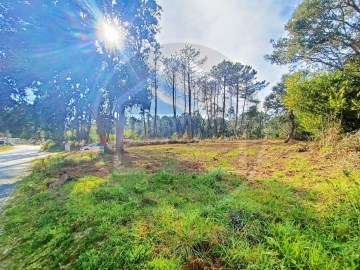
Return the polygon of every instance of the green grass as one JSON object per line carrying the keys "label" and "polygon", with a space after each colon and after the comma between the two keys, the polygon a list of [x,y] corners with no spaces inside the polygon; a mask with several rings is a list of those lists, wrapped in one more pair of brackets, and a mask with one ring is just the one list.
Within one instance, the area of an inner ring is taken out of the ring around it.
{"label": "green grass", "polygon": [[221,170],[215,170],[202,174],[195,174],[164,170],[154,173],[142,171],[114,172],[107,177],[83,176],[51,190],[47,185],[54,181],[52,174],[63,167],[90,162],[97,157],[88,153],[74,154],[62,154],[49,157],[35,164],[33,173],[21,182],[14,198],[0,217],[1,230],[0,267],[9,269],[203,269],[358,269],[360,262],[360,188],[359,173],[335,171],[324,178],[319,176],[310,188],[303,188],[302,183],[312,183],[307,178],[311,173],[302,159],[287,160],[285,173],[294,171],[299,174],[285,180],[285,176],[265,179],[255,183]]}
{"label": "green grass", "polygon": [[14,147],[12,146],[0,146],[0,152],[3,152],[8,151],[14,149]]}

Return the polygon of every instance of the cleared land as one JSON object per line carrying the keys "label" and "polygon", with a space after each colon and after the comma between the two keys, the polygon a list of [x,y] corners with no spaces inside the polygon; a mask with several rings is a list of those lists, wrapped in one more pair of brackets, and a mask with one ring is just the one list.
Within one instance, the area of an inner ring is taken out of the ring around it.
{"label": "cleared land", "polygon": [[2,229],[0,240],[4,244],[0,249],[0,266],[9,269],[231,269],[357,269],[360,263],[360,171],[358,167],[359,152],[355,151],[334,154],[318,148],[315,143],[294,143],[286,145],[279,141],[211,141],[188,144],[158,145],[130,147],[120,159],[111,155],[99,157],[94,153],[87,152],[55,155],[35,162],[32,174],[21,183],[15,197],[0,218]]}

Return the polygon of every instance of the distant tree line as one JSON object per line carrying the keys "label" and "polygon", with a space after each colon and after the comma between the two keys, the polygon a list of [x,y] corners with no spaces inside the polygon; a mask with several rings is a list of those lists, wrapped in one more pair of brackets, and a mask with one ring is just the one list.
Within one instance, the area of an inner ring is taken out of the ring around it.
{"label": "distant tree line", "polygon": [[[220,137],[236,137],[245,136],[247,131],[249,137],[262,137],[260,134],[256,136],[252,132],[248,132],[254,124],[254,119],[263,117],[263,113],[258,110],[257,105],[259,101],[255,99],[256,94],[268,85],[265,81],[258,81],[256,71],[250,66],[225,60],[212,68],[208,73],[200,69],[208,59],[202,56],[200,51],[189,45],[185,45],[184,48],[168,57],[161,57],[161,48],[157,47],[153,53],[151,84],[149,90],[150,102],[153,103],[154,111],[150,111],[151,105],[147,110],[142,112],[143,127],[138,126],[138,133],[141,133],[143,138],[150,138],[180,136],[205,138]],[[172,109],[172,116],[158,117],[158,94],[160,85],[171,101]],[[178,115],[179,108],[182,114]]]}

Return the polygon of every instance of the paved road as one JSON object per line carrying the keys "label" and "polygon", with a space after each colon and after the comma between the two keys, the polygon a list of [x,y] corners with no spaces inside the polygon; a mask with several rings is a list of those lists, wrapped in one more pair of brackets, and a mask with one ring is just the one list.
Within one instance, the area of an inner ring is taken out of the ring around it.
{"label": "paved road", "polygon": [[0,152],[0,212],[5,202],[9,197],[16,187],[17,183],[28,171],[30,167],[32,161],[37,158],[46,156],[46,153],[39,153],[40,148],[39,146],[25,145],[15,146],[15,149],[8,151]]}

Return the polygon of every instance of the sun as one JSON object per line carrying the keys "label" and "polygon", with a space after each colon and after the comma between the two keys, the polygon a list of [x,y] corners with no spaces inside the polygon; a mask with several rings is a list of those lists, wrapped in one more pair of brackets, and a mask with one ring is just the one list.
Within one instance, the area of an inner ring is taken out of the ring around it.
{"label": "sun", "polygon": [[113,43],[118,43],[116,42],[120,39],[120,35],[119,33],[116,29],[116,28],[108,24],[104,23],[103,26],[104,36],[108,42]]}
{"label": "sun", "polygon": [[103,21],[102,21],[98,23],[97,28],[97,36],[102,43],[109,49],[113,51],[118,50],[122,50],[124,46],[125,37],[125,33],[121,26],[113,24]]}

